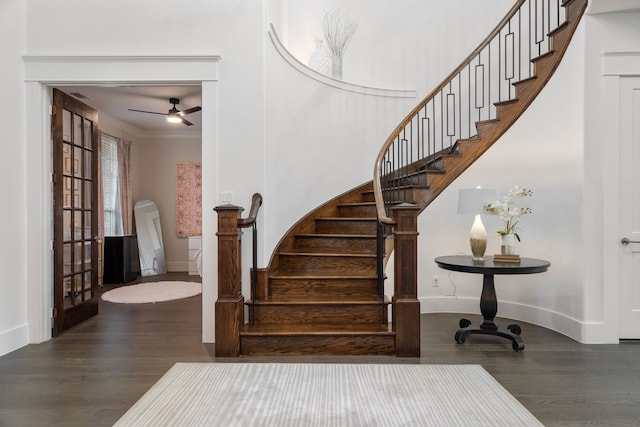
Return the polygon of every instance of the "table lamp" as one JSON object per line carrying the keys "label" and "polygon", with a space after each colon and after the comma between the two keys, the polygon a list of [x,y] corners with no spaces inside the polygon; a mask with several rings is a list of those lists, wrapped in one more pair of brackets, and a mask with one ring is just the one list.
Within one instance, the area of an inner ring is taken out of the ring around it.
{"label": "table lamp", "polygon": [[488,203],[497,199],[497,191],[493,189],[484,189],[479,187],[474,189],[463,189],[459,190],[458,207],[458,214],[471,214],[476,216],[470,231],[470,245],[473,258],[474,261],[483,261],[487,243],[487,234],[480,215],[485,212],[483,207]]}

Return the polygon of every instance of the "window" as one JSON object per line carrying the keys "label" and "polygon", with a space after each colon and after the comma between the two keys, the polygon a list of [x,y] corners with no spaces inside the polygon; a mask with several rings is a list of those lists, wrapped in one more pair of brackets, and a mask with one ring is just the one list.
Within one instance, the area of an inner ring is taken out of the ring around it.
{"label": "window", "polygon": [[104,235],[107,236],[123,235],[123,227],[120,200],[118,162],[118,139],[103,133],[101,142],[102,152],[102,161],[101,159],[103,186],[104,222]]}

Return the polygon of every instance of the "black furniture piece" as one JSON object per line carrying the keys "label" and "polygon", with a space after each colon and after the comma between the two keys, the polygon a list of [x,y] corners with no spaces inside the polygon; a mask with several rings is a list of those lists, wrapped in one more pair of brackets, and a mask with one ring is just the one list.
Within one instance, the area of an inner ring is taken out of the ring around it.
{"label": "black furniture piece", "polygon": [[116,284],[127,283],[135,280],[140,273],[138,249],[137,239],[135,235],[124,235],[122,236],[105,236],[104,241],[104,260],[103,283],[112,284]]}
{"label": "black furniture piece", "polygon": [[548,261],[530,258],[521,258],[519,263],[494,261],[493,257],[489,256],[485,257],[484,261],[475,261],[469,256],[444,256],[434,259],[439,267],[447,270],[479,274],[483,274],[483,286],[480,301],[480,310],[484,320],[478,329],[470,328],[471,322],[466,319],[460,319],[460,328],[455,335],[455,340],[459,343],[464,343],[467,336],[473,334],[481,334],[498,336],[511,340],[513,350],[522,351],[526,347],[520,335],[521,331],[520,325],[512,324],[506,326],[510,333],[499,331],[494,319],[497,313],[497,299],[494,284],[494,275],[508,275],[529,274],[545,272],[550,265]]}

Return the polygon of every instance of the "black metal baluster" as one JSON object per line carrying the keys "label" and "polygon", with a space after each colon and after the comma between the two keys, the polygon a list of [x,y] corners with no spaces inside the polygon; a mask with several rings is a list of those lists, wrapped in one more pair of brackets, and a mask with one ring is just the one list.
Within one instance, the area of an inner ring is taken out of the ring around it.
{"label": "black metal baluster", "polygon": [[255,307],[256,303],[257,281],[257,272],[258,274],[257,265],[257,221],[252,224],[252,239],[253,249],[252,247],[253,255],[253,273],[251,278],[252,294],[252,327],[255,327]]}
{"label": "black metal baluster", "polygon": [[383,326],[385,318],[384,313],[385,308],[384,301],[384,230],[384,226],[378,219],[377,223],[376,240],[376,259],[377,281],[377,294],[378,300],[381,305],[381,322]]}

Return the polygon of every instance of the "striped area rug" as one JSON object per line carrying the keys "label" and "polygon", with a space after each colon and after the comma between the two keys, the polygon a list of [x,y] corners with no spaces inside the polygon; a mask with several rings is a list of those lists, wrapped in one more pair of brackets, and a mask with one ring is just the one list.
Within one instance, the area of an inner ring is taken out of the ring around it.
{"label": "striped area rug", "polygon": [[365,364],[287,364],[231,363],[193,364],[177,363],[114,425],[119,426],[431,426],[542,426],[540,422],[479,365],[387,365]]}

